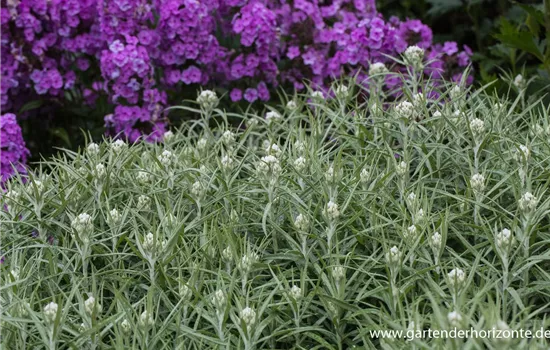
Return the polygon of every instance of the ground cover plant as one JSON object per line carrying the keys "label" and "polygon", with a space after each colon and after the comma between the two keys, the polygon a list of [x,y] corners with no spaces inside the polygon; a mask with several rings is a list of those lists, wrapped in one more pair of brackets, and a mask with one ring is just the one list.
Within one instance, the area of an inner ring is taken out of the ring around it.
{"label": "ground cover plant", "polygon": [[[415,78],[404,81],[404,93],[395,103],[382,103],[377,92],[361,104],[356,97],[363,87],[352,82],[339,82],[332,87],[334,98],[312,89],[301,95],[283,96],[280,104],[267,107],[266,113],[233,114],[217,108],[218,96],[210,90],[201,91],[196,102],[176,107],[198,115],[199,119],[164,135],[165,143],[126,143],[120,139],[88,144],[81,152],[68,151],[43,163],[24,179],[19,175],[6,182],[6,193],[2,198],[2,323],[0,341],[5,349],[37,348],[248,349],[447,348],[451,349],[502,348],[547,348],[546,339],[383,339],[369,333],[374,330],[473,329],[535,330],[548,327],[549,284],[548,183],[550,178],[549,107],[539,102],[526,103],[525,96],[504,100],[454,84],[443,85],[436,91],[418,88],[432,85]],[[372,73],[374,79],[384,79],[385,72]],[[410,50],[409,61],[414,68],[414,51]]]}

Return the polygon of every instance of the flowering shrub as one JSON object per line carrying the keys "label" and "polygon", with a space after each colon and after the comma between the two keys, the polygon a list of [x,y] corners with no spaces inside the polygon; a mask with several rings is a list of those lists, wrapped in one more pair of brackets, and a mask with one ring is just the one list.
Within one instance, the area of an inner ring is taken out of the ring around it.
{"label": "flowering shrub", "polygon": [[29,154],[22,136],[21,131],[14,114],[8,113],[0,116],[0,165],[1,183],[5,181],[16,171],[23,173],[25,173],[25,169],[24,165]]}
{"label": "flowering shrub", "polygon": [[[323,348],[409,348],[411,341],[374,337],[372,330],[474,329],[537,330],[546,326],[547,295],[540,290],[550,282],[547,272],[550,157],[548,106],[536,104],[521,108],[521,101],[497,101],[479,91],[471,93],[458,86],[417,96],[418,86],[405,83],[407,94],[382,110],[374,93],[363,105],[353,98],[361,86],[337,86],[332,99],[313,92],[272,107],[267,115],[242,114],[239,127],[228,124],[213,92],[203,90],[198,99],[198,107],[180,107],[201,116],[178,133],[166,133],[164,144],[111,141],[90,144],[80,153],[67,152],[29,173],[27,182],[9,180],[1,211],[4,254],[2,269],[2,344],[6,349],[33,346],[92,348],[242,348],[246,349]],[[503,346],[514,348],[546,347],[545,339],[416,339],[414,343],[423,348],[473,348]]]}
{"label": "flowering shrub", "polygon": [[[305,79],[326,90],[332,80],[357,73],[362,80],[373,63],[388,63],[391,71],[404,72],[404,68],[387,57],[402,54],[409,45],[416,45],[426,51],[426,66],[422,68],[426,75],[460,80],[472,52],[465,46],[462,51],[456,43],[433,44],[431,29],[417,20],[402,21],[395,17],[385,20],[376,10],[374,0],[347,0],[325,4],[310,0],[288,1],[184,0],[116,0],[112,1],[72,0],[10,0],[2,2],[1,16],[2,34],[2,75],[1,106],[4,111],[14,111],[33,98],[50,98],[62,103],[70,90],[70,101],[83,101],[93,105],[98,96],[107,96],[113,107],[113,113],[105,116],[105,125],[112,134],[120,134],[133,143],[140,134],[146,134],[152,140],[158,140],[165,130],[166,118],[162,112],[168,101],[167,91],[179,103],[183,86],[194,84],[215,86],[228,91],[231,101],[269,101],[271,89],[291,86],[302,92]],[[387,89],[392,90],[399,84],[399,79],[391,79],[385,82]]]}

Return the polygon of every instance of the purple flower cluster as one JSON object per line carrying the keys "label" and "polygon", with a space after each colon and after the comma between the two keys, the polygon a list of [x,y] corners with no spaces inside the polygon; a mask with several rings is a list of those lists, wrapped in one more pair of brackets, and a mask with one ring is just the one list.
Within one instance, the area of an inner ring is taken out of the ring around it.
{"label": "purple flower cluster", "polygon": [[25,145],[21,132],[21,129],[18,124],[15,115],[10,113],[0,115],[0,146],[1,150],[0,159],[0,164],[1,182],[3,182],[7,179],[14,173],[14,169],[20,172],[25,172],[25,168],[24,165],[27,159],[29,152]]}
{"label": "purple flower cluster", "polygon": [[[345,0],[331,1],[303,0],[123,0],[4,0],[1,9],[1,106],[4,111],[12,111],[31,98],[54,98],[63,103],[64,90],[71,90],[74,96],[81,96],[85,103],[93,104],[98,96],[107,96],[114,112],[104,118],[109,132],[134,140],[143,133],[151,132],[149,139],[156,140],[164,129],[165,118],[162,111],[169,101],[166,93],[179,103],[185,86],[194,84],[227,89],[231,101],[268,101],[271,91],[280,86],[302,90],[306,80],[322,89],[328,87],[331,81],[345,75],[358,75],[360,79],[368,79],[366,72],[372,63],[385,62],[390,70],[398,72],[404,70],[386,56],[399,56],[411,44],[424,49],[429,62],[424,73],[440,78],[459,80],[470,61],[471,51],[452,42],[433,44],[431,29],[418,20],[385,19],[376,9],[374,0]],[[386,79],[386,88],[393,89],[399,80]]]}

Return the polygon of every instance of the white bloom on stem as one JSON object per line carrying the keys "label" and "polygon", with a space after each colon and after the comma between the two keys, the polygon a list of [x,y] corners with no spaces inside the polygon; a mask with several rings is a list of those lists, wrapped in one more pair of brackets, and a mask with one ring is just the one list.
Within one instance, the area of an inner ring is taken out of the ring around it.
{"label": "white bloom on stem", "polygon": [[397,247],[398,246],[394,246],[386,253],[385,257],[387,262],[390,266],[391,267],[399,265],[401,261],[402,255],[402,254]]}
{"label": "white bloom on stem", "polygon": [[120,324],[122,332],[126,334],[130,333],[131,329],[131,325],[129,321],[126,319],[124,319]]}
{"label": "white bloom on stem", "polygon": [[95,312],[99,314],[100,312],[101,314],[102,308],[101,306],[92,295],[86,301],[85,299],[84,305],[85,311],[90,315],[91,315]]}
{"label": "white bloom on stem", "polygon": [[289,294],[294,300],[299,300],[302,296],[302,292],[301,288],[295,285],[293,285],[291,289],[290,287]]}
{"label": "white bloom on stem", "polygon": [[278,158],[272,155],[268,155],[261,158],[257,165],[257,169],[258,173],[262,175],[267,177],[271,177],[275,178],[279,175],[282,169],[279,162]]}
{"label": "white bloom on stem", "polygon": [[122,214],[115,208],[109,212],[109,223],[112,225],[116,225],[120,223],[122,218]]}
{"label": "white bloom on stem", "polygon": [[225,292],[224,294],[223,290],[220,289],[216,291],[212,297],[212,304],[219,310],[223,309],[225,305],[227,300],[226,299]]}
{"label": "white bloom on stem", "polygon": [[120,153],[128,147],[128,145],[122,140],[118,139],[111,144],[111,147],[116,154],[118,154]]}
{"label": "white bloom on stem", "polygon": [[139,318],[139,326],[143,328],[146,328],[152,326],[154,323],[153,315],[146,310],[143,312],[142,312]]}
{"label": "white bloom on stem", "polygon": [[93,156],[94,156],[98,155],[100,151],[100,146],[95,143],[91,142],[87,147],[87,153]]}
{"label": "white bloom on stem", "polygon": [[309,226],[309,221],[306,216],[302,215],[304,214],[300,214],[295,218],[294,223],[295,226],[298,230],[303,231],[307,231],[307,230]]}
{"label": "white bloom on stem", "polygon": [[514,79],[513,83],[518,89],[522,90],[526,86],[526,82],[524,78],[521,74],[518,74]]}
{"label": "white bloom on stem", "polygon": [[201,151],[205,150],[208,143],[208,140],[206,138],[202,138],[197,141],[197,148],[200,152]]}
{"label": "white bloom on stem", "polygon": [[232,145],[235,141],[235,135],[232,131],[228,130],[223,133],[221,138],[223,143],[228,146]]}
{"label": "white bloom on stem", "polygon": [[479,194],[483,193],[485,189],[485,178],[482,174],[476,173],[478,174],[475,174],[471,177],[470,182],[471,187],[474,192],[474,193]]}
{"label": "white bloom on stem", "polygon": [[407,175],[406,174],[408,170],[408,164],[404,161],[402,161],[396,165],[396,174],[401,177],[405,175]]}
{"label": "white bloom on stem", "polygon": [[226,247],[222,252],[222,256],[223,260],[224,260],[228,263],[229,263],[233,261],[233,256],[232,251],[230,247]]}
{"label": "white bloom on stem", "polygon": [[466,279],[466,275],[462,269],[457,268],[450,271],[447,276],[448,278],[449,287],[454,290],[459,290],[464,284]]}
{"label": "white bloom on stem", "polygon": [[337,281],[339,281],[345,277],[346,273],[345,267],[341,266],[334,266],[332,269],[332,277]]}
{"label": "white bloom on stem", "polygon": [[105,177],[106,172],[105,167],[103,164],[100,163],[96,165],[95,170],[95,176],[99,179],[101,179]]}
{"label": "white bloom on stem", "polygon": [[369,76],[380,75],[387,73],[388,73],[388,70],[384,63],[380,62],[370,64],[368,74]]}
{"label": "white bloom on stem", "polygon": [[76,232],[80,235],[86,235],[90,233],[93,229],[93,225],[92,218],[89,214],[85,213],[80,213],[71,223],[71,225]]}
{"label": "white bloom on stem", "polygon": [[302,141],[299,140],[294,143],[294,147],[297,153],[299,154],[303,154],[305,152],[306,148],[306,143]]}
{"label": "white bloom on stem", "polygon": [[234,160],[231,156],[228,155],[224,155],[221,159],[221,164],[223,169],[227,171],[229,171],[233,169],[235,161]]}
{"label": "white bloom on stem", "polygon": [[241,261],[238,267],[241,271],[243,274],[249,273],[253,265],[257,261],[258,257],[255,253],[245,254],[241,259]]}
{"label": "white bloom on stem", "polygon": [[159,155],[158,159],[162,165],[166,166],[164,167],[169,167],[172,163],[173,162],[175,157],[172,152],[168,151],[169,150],[164,150],[161,155]]}
{"label": "white bloom on stem", "polygon": [[179,295],[182,300],[187,301],[192,295],[192,291],[186,283],[182,283],[179,287]]}
{"label": "white bloom on stem", "polygon": [[278,144],[274,143],[266,142],[264,142],[265,146],[265,150],[266,154],[271,155],[273,155],[277,157],[281,155],[282,151]]}
{"label": "white bloom on stem", "polygon": [[292,111],[296,110],[298,107],[297,103],[293,100],[291,100],[287,102],[286,107],[288,109]]}
{"label": "white bloom on stem", "polygon": [[414,46],[410,46],[405,50],[404,55],[406,62],[410,65],[416,69],[420,69],[423,67],[423,63],[424,55],[425,53],[423,49],[415,45]]}
{"label": "white bloom on stem", "polygon": [[496,237],[495,242],[498,248],[505,252],[508,252],[515,242],[515,240],[514,236],[510,230],[506,228],[503,229],[503,230],[497,233]]}
{"label": "white bloom on stem", "polygon": [[311,94],[312,99],[313,99],[318,101],[326,99],[322,91],[313,91]]}
{"label": "white bloom on stem", "polygon": [[531,153],[529,148],[525,145],[519,145],[518,149],[517,150],[514,154],[514,156],[515,160],[519,163],[523,163],[528,161],[527,160],[529,159]]}
{"label": "white bloom on stem", "polygon": [[266,113],[265,118],[268,123],[269,124],[271,124],[273,122],[278,121],[282,119],[282,117],[278,112],[274,111],[270,111]]}
{"label": "white bloom on stem", "polygon": [[415,225],[411,225],[404,231],[403,235],[405,239],[409,240],[413,240],[417,237],[418,231],[416,226]]}
{"label": "white bloom on stem", "polygon": [[151,175],[147,172],[143,171],[139,171],[136,177],[136,178],[138,182],[139,183],[143,185],[149,184],[149,183],[151,180]]}
{"label": "white bloom on stem", "polygon": [[436,110],[432,115],[432,117],[436,118],[440,118],[442,117],[442,113],[438,110]]}
{"label": "white bloom on stem", "polygon": [[154,236],[152,232],[148,232],[143,239],[142,243],[142,247],[145,252],[149,254],[151,254],[155,251],[156,245],[155,237]]}
{"label": "white bloom on stem", "polygon": [[172,131],[169,130],[167,131],[163,134],[163,139],[165,142],[169,142],[173,139],[174,135]]}
{"label": "white bloom on stem", "polygon": [[535,210],[536,207],[538,203],[538,199],[530,192],[527,192],[522,195],[518,202],[518,206],[521,211],[525,213],[529,213]]}
{"label": "white bloom on stem", "polygon": [[137,208],[139,210],[144,210],[149,208],[151,202],[151,198],[146,195],[141,195],[138,197]]}
{"label": "white bloom on stem", "polygon": [[455,85],[452,89],[450,89],[449,95],[452,101],[460,98],[462,94],[462,90],[460,86],[459,85]]}
{"label": "white bloom on stem", "polygon": [[331,200],[326,205],[324,212],[325,216],[330,220],[334,220],[338,218],[340,215],[339,207],[337,203],[336,203]]}
{"label": "white bloom on stem", "polygon": [[401,102],[395,106],[395,111],[397,115],[397,117],[406,119],[410,119],[414,116],[415,109],[414,105],[410,102],[406,101]]}
{"label": "white bloom on stem", "polygon": [[217,94],[213,91],[209,90],[202,90],[197,98],[197,101],[201,107],[205,110],[209,111],[213,109],[218,105],[219,101]]}
{"label": "white bloom on stem", "polygon": [[364,184],[368,182],[370,177],[370,174],[367,168],[363,168],[360,173],[360,182]]}
{"label": "white bloom on stem", "polygon": [[294,167],[300,172],[301,172],[306,168],[307,164],[307,162],[305,158],[300,156],[300,157],[295,160],[294,163]]}
{"label": "white bloom on stem", "polygon": [[453,327],[458,327],[461,325],[462,321],[462,317],[460,313],[456,311],[453,311],[448,313],[447,317],[449,324]]}
{"label": "white bloom on stem", "polygon": [[43,312],[44,318],[47,323],[53,323],[55,320],[57,316],[58,310],[58,304],[54,302],[50,302],[44,307],[44,311]]}
{"label": "white bloom on stem", "polygon": [[482,136],[485,130],[485,126],[484,122],[480,119],[478,118],[474,118],[470,123],[470,128],[474,136],[475,137],[477,137]]}
{"label": "white bloom on stem", "polygon": [[344,98],[348,97],[349,93],[349,89],[347,86],[343,85],[338,85],[335,90],[335,93],[337,97]]}
{"label": "white bloom on stem", "polygon": [[248,327],[252,326],[255,322],[256,318],[256,313],[252,308],[248,307],[244,308],[246,309],[241,310],[239,317]]}
{"label": "white bloom on stem", "polygon": [[429,244],[431,248],[435,251],[439,251],[441,247],[442,243],[442,237],[440,233],[438,232],[434,232],[432,236],[429,239]]}

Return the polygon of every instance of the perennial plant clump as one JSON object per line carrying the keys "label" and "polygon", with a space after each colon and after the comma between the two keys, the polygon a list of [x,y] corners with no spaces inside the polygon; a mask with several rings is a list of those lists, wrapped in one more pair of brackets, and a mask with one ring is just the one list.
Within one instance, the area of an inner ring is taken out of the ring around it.
{"label": "perennial plant clump", "polygon": [[[548,106],[536,102],[524,108],[520,101],[498,100],[482,91],[465,91],[460,101],[447,99],[455,84],[425,92],[422,107],[415,106],[415,82],[404,81],[405,93],[387,107],[370,114],[379,97],[371,96],[364,102],[349,97],[362,86],[346,81],[348,96],[323,99],[309,92],[291,97],[299,109],[286,109],[288,98],[269,108],[272,117],[251,110],[230,121],[226,111],[186,105],[179,107],[199,117],[173,133],[165,144],[143,142],[126,145],[111,139],[87,146],[82,152],[67,151],[20,178],[8,180],[2,201],[2,324],[0,341],[3,348],[47,347],[52,348],[241,348],[245,349],[322,348],[326,349],[369,348],[485,348],[545,348],[545,339],[436,338],[384,339],[372,331],[384,330],[519,329],[535,331],[549,326],[546,316],[548,273],[550,146],[547,135],[532,135],[533,124],[547,128]],[[518,145],[529,145],[530,155],[516,162]],[[410,102],[416,118],[402,118],[404,101]],[[474,132],[470,126],[481,125],[475,118],[483,121],[483,132]]]}

